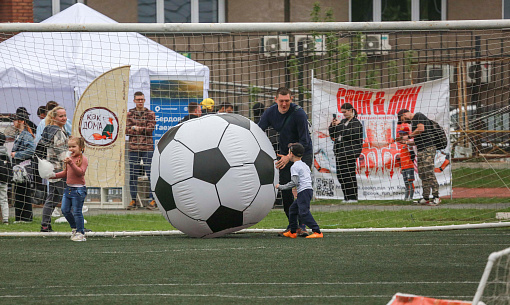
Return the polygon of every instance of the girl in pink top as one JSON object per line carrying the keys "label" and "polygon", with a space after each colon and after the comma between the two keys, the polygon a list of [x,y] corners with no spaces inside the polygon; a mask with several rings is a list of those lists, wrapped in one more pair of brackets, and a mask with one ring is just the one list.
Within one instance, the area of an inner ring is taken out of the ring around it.
{"label": "girl in pink top", "polygon": [[84,138],[78,137],[70,137],[68,141],[68,149],[70,153],[70,156],[65,158],[64,163],[64,170],[55,174],[54,178],[66,178],[66,186],[63,197],[61,209],[63,214],[69,223],[72,230],[71,240],[76,241],[86,241],[84,227],[84,219],[82,211],[85,198],[87,194],[87,189],[85,185],[85,174],[88,164],[88,160],[83,154],[85,146]]}

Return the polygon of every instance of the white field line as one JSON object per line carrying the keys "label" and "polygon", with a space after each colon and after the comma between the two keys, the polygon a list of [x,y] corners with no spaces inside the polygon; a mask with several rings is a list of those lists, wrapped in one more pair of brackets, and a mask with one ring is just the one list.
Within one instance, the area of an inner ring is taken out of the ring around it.
{"label": "white field line", "polygon": [[[312,299],[316,300],[321,299],[331,299],[335,298],[344,299],[355,299],[378,298],[392,299],[393,295],[288,295],[266,296],[246,296],[236,295],[214,294],[189,294],[155,293],[103,293],[105,294],[98,293],[93,294],[55,294],[33,295],[10,295],[0,296],[0,299],[12,299],[16,298],[20,299],[23,298],[27,299],[38,298],[56,298],[60,297],[67,298],[71,297],[80,298],[125,297],[145,296],[148,297],[158,297],[162,296],[171,297],[189,297],[194,298],[198,297],[211,298],[246,299]],[[444,299],[469,299],[473,297],[471,296],[440,295],[441,296],[431,296],[429,297]]]}
{"label": "white field line", "polygon": [[[256,282],[252,283],[244,282],[226,282],[222,283],[153,283],[149,284],[145,283],[135,284],[109,284],[87,285],[47,285],[29,286],[7,287],[0,287],[0,290],[20,290],[27,289],[31,290],[36,289],[60,289],[83,288],[104,288],[127,287],[154,287],[158,286],[169,287],[199,287],[210,286],[214,287],[223,286],[282,286],[295,285],[295,283],[283,282]],[[386,281],[384,282],[306,282],[305,285],[340,285],[338,286],[347,285],[356,286],[365,285],[369,286],[380,285],[448,285],[471,284],[476,284],[480,282],[476,281],[408,281],[396,282]]]}
{"label": "white field line", "polygon": [[[409,232],[432,231],[442,231],[468,229],[498,228],[501,227],[510,227],[510,222],[499,222],[495,223],[470,224],[458,225],[436,226],[407,227],[395,228],[369,228],[347,229],[322,229],[321,231],[328,233],[366,232]],[[111,237],[134,236],[158,236],[179,235],[184,234],[177,230],[172,230],[170,231],[133,231],[105,232],[88,232],[86,237]],[[69,232],[0,232],[0,237],[34,237],[38,236],[53,237],[62,236],[69,237],[71,233]],[[236,233],[276,233],[282,231],[282,229],[245,229]]]}

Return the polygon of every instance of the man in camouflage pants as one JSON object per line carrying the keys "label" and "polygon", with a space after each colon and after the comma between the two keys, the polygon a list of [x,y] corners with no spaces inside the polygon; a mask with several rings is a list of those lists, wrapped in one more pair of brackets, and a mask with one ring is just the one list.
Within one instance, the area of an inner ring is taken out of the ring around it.
{"label": "man in camouflage pants", "polygon": [[[413,137],[417,148],[418,173],[421,180],[422,180],[423,198],[418,201],[419,204],[424,205],[437,205],[442,201],[439,197],[439,185],[434,172],[434,164],[436,149],[432,136],[432,123],[425,115],[419,112],[413,113],[406,109],[401,109],[398,113],[398,124],[409,122],[412,128],[412,132],[409,137]],[[430,192],[432,192],[433,198],[430,198]]]}

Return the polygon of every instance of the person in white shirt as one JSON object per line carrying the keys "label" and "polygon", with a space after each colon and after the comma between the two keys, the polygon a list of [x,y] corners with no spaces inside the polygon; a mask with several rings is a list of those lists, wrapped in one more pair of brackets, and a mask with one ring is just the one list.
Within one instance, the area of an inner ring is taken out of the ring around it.
{"label": "person in white shirt", "polygon": [[289,224],[290,230],[283,233],[283,236],[291,238],[297,238],[298,222],[298,214],[302,222],[302,223],[311,228],[313,233],[305,238],[323,238],[323,233],[321,233],[319,226],[313,217],[310,211],[310,204],[313,194],[313,192],[310,167],[301,160],[305,150],[302,144],[298,143],[290,144],[288,157],[291,162],[294,162],[290,169],[291,175],[291,181],[284,185],[277,184],[276,188],[280,190],[287,190],[296,187],[297,189],[297,197],[291,205],[289,209]]}

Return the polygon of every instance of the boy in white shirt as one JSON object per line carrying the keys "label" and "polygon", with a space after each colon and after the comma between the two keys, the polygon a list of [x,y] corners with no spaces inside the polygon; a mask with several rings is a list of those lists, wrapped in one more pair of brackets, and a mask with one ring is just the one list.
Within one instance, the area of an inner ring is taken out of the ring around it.
{"label": "boy in white shirt", "polygon": [[293,187],[297,187],[297,197],[289,208],[289,224],[290,230],[283,233],[283,236],[291,238],[297,238],[298,220],[298,214],[303,224],[312,229],[312,234],[305,238],[323,238],[323,236],[318,225],[314,219],[310,211],[310,204],[313,194],[312,182],[310,169],[301,159],[304,153],[304,147],[299,143],[292,143],[289,148],[289,157],[291,162],[294,162],[290,169],[291,175],[291,181],[284,185],[276,185],[276,189],[283,190],[292,189]]}

